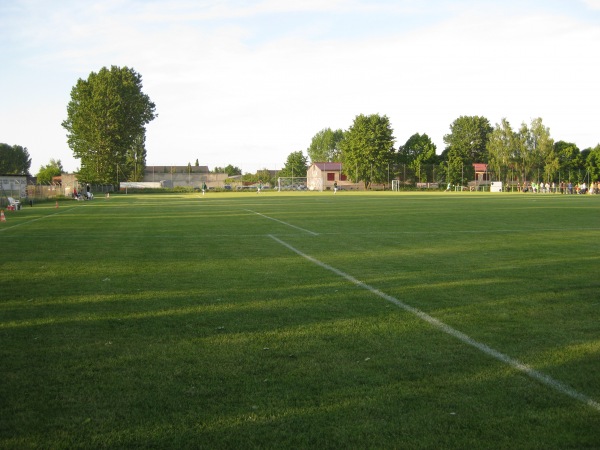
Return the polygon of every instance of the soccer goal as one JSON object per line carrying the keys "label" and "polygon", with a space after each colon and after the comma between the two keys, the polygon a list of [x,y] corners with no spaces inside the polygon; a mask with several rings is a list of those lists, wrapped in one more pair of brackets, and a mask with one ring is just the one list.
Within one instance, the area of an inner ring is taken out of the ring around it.
{"label": "soccer goal", "polygon": [[401,180],[394,179],[396,180],[392,180],[392,191],[400,191],[400,186]]}
{"label": "soccer goal", "polygon": [[278,191],[304,191],[308,189],[307,184],[307,177],[278,177]]}

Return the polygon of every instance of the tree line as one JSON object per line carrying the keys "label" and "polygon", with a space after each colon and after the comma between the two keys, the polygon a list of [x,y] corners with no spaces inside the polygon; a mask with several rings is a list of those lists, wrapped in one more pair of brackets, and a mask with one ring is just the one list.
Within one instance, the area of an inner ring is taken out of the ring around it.
{"label": "tree line", "polygon": [[[363,182],[366,188],[398,178],[406,183],[440,182],[464,185],[474,178],[473,163],[486,163],[493,179],[508,182],[557,182],[568,180],[581,183],[586,176],[590,182],[600,179],[600,145],[582,151],[573,143],[553,140],[548,129],[539,117],[514,129],[506,119],[492,126],[487,118],[480,116],[460,116],[450,126],[450,132],[443,137],[445,148],[439,155],[435,145],[427,134],[414,133],[403,145],[395,146],[395,138],[388,116],[376,114],[367,115],[359,114],[347,130],[326,128],[316,133],[306,151],[295,151],[288,155],[280,176],[306,176],[309,162],[341,162],[344,174],[353,182]],[[67,118],[61,123],[67,132],[67,141],[76,159],[80,159],[79,180],[91,184],[114,184],[120,181],[140,181],[143,177],[146,160],[146,125],[156,117],[156,106],[142,90],[142,77],[131,68],[112,66],[90,74],[87,79],[79,79],[71,91],[71,98],[67,106]],[[0,144],[0,174],[28,174],[31,162],[27,149],[17,145]],[[48,182],[63,170],[60,160],[50,160],[49,164],[40,168],[38,175],[40,182]],[[215,167],[214,172],[242,174],[239,167],[230,164],[224,167]],[[254,174],[245,174],[246,179],[267,177],[267,169]]]}
{"label": "tree line", "polygon": [[[493,127],[487,118],[480,116],[460,116],[450,126],[450,132],[443,137],[445,148],[439,155],[435,145],[427,134],[414,133],[402,146],[394,147],[393,131],[387,117],[375,114],[370,116],[358,115],[347,131],[325,128],[314,136],[306,152],[312,162],[340,162],[347,177],[354,182],[363,182],[367,188],[373,183],[385,183],[392,179],[398,179],[407,183],[438,182],[465,185],[475,177],[473,163],[486,163],[491,178],[507,183],[581,181],[597,181],[600,177],[600,145],[580,151],[576,144],[552,139],[549,128],[544,125],[541,118],[535,118],[529,125],[524,122],[515,130],[505,118]],[[288,159],[286,166],[294,166],[299,174],[298,161],[302,152],[293,152]]]}

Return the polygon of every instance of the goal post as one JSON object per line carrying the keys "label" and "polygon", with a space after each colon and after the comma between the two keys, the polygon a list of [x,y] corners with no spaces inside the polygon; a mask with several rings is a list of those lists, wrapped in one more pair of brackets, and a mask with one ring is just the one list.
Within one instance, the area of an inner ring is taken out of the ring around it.
{"label": "goal post", "polygon": [[307,177],[278,177],[278,191],[304,191],[308,190],[307,181]]}

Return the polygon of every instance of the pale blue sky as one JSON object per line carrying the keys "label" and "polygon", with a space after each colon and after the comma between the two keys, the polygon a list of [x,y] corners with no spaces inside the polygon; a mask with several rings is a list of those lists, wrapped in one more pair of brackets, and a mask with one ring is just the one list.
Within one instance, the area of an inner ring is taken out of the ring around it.
{"label": "pale blue sky", "polygon": [[348,129],[356,115],[378,113],[390,117],[398,146],[416,132],[429,134],[441,153],[451,123],[460,115],[483,115],[495,125],[505,116],[514,127],[541,116],[554,139],[575,142],[581,149],[599,144],[600,0],[394,0],[225,1],[61,0],[0,0],[0,142],[26,146],[31,154],[33,174],[51,158],[60,159],[69,172],[79,167],[66,143],[62,126],[71,89],[78,80],[107,65],[131,66],[143,76],[144,91],[155,102],[159,116],[147,128],[147,164],[152,165],[183,165],[196,160],[212,168],[233,163],[249,173],[261,168],[280,169],[289,153],[308,148],[312,137],[324,127]]}

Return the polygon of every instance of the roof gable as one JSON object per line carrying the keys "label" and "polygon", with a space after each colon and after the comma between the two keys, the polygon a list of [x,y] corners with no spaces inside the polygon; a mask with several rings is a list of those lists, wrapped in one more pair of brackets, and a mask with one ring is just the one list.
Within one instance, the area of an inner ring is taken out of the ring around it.
{"label": "roof gable", "polygon": [[338,162],[316,162],[312,164],[322,171],[341,171],[342,167],[342,163]]}

